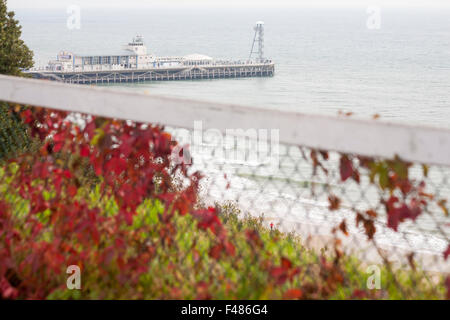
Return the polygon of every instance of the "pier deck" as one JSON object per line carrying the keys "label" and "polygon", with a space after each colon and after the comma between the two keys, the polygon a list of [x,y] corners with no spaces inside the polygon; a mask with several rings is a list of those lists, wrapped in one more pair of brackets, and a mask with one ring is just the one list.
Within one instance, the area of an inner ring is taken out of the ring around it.
{"label": "pier deck", "polygon": [[79,84],[91,84],[154,81],[186,80],[203,79],[237,78],[252,77],[270,77],[274,75],[275,69],[274,63],[269,63],[240,64],[220,65],[213,64],[209,65],[169,67],[165,68],[137,69],[109,70],[93,71],[62,72],[48,71],[30,71],[29,74],[38,79],[44,79],[68,83]]}

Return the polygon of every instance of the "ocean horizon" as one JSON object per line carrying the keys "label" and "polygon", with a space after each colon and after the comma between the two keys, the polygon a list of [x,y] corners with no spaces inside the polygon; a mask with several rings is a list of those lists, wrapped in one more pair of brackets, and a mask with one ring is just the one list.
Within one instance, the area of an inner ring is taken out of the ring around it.
{"label": "ocean horizon", "polygon": [[350,112],[359,118],[369,118],[376,114],[383,120],[450,128],[450,9],[401,9],[387,8],[382,10],[380,30],[372,30],[367,27],[368,14],[364,8],[318,9],[304,8],[252,9],[196,8],[188,9],[146,8],[142,9],[87,9],[81,11],[81,29],[69,30],[66,26],[68,15],[65,10],[37,9],[39,10],[17,9],[16,14],[23,27],[22,38],[34,52],[36,65],[44,65],[63,49],[79,54],[110,54],[118,51],[137,34],[142,34],[150,52],[158,56],[183,56],[194,53],[204,54],[215,58],[248,59],[254,33],[253,28],[255,21],[265,21],[265,55],[276,62],[275,76],[271,78],[229,79],[165,82],[151,82],[135,84],[115,84],[114,87],[154,94],[309,113],[335,115],[341,112]]}

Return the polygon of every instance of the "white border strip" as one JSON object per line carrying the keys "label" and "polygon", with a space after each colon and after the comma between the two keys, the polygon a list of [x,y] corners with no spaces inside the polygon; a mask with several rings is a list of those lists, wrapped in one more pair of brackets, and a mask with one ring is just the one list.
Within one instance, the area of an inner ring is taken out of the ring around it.
{"label": "white border strip", "polygon": [[450,130],[437,128],[413,126],[402,124],[386,123],[374,120],[368,121],[346,118],[317,115],[312,115],[274,110],[164,97],[91,86],[71,85],[41,80],[36,80],[0,75],[0,100],[5,101],[89,114],[106,117],[162,124],[168,126],[194,129],[194,121],[202,121],[204,129],[214,128],[225,132],[226,129],[280,129],[280,143],[304,146],[325,150],[375,157],[392,158],[396,155],[407,161],[431,164],[450,166]]}

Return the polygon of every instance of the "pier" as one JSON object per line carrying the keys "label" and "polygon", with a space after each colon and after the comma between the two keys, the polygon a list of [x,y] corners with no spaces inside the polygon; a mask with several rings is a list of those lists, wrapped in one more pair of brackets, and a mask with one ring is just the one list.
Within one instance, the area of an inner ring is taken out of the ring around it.
{"label": "pier", "polygon": [[75,84],[97,84],[120,83],[134,82],[157,81],[191,80],[204,79],[244,78],[249,77],[272,77],[275,72],[275,66],[273,62],[270,61],[262,63],[243,63],[221,64],[214,64],[173,67],[162,68],[162,67],[143,69],[104,70],[96,71],[54,71],[40,70],[28,72],[33,78],[50,80]]}
{"label": "pier", "polygon": [[264,57],[264,22],[258,21],[254,29],[255,33],[251,51],[248,60],[234,60],[214,59],[208,56],[199,54],[192,54],[182,57],[158,57],[148,52],[142,36],[138,35],[132,40],[120,54],[82,56],[68,51],[62,51],[57,55],[57,59],[50,61],[46,67],[41,69],[37,68],[25,71],[34,78],[74,84],[101,84],[131,82],[212,79],[257,77],[272,77],[275,72],[275,65],[273,61]]}

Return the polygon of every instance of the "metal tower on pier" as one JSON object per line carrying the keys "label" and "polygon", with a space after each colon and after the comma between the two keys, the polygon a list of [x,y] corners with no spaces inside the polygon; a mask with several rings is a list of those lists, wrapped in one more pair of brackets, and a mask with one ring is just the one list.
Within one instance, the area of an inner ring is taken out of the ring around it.
{"label": "metal tower on pier", "polygon": [[254,28],[255,32],[255,33],[251,51],[249,59],[252,59],[253,54],[254,55],[258,55],[258,61],[263,63],[264,59],[264,22],[260,21],[259,20]]}

